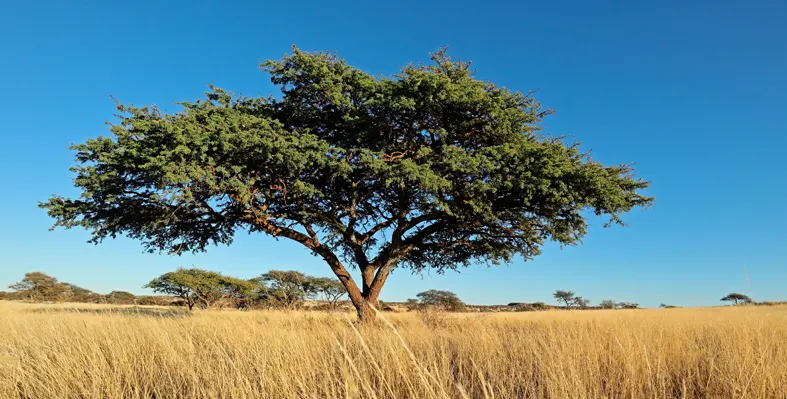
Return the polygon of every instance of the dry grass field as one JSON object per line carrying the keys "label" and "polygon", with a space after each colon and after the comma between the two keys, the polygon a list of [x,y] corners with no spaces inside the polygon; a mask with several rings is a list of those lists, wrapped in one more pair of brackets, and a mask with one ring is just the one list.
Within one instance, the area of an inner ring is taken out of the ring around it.
{"label": "dry grass field", "polygon": [[505,398],[787,398],[787,307],[755,307],[610,311],[559,311],[495,314],[462,314],[424,317],[416,313],[384,313],[387,325],[355,327],[351,315],[312,312],[204,311],[189,315],[157,308],[141,310],[79,305],[32,305],[0,301],[0,398]]}

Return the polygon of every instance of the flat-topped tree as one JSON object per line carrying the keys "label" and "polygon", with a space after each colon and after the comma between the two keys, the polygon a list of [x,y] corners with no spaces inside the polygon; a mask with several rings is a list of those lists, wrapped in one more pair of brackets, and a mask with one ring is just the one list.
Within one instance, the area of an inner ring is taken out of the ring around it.
{"label": "flat-topped tree", "polygon": [[744,294],[738,293],[731,293],[720,299],[723,301],[734,302],[735,306],[739,304],[739,302],[744,303],[751,303],[752,301],[750,297]]}
{"label": "flat-topped tree", "polygon": [[565,304],[566,309],[570,308],[571,304],[574,303],[575,296],[573,291],[563,290],[558,290],[552,295],[556,300],[561,301]]}
{"label": "flat-topped tree", "polygon": [[[576,145],[539,135],[541,120],[551,112],[530,96],[475,79],[468,63],[451,60],[442,50],[432,56],[432,65],[410,65],[391,77],[376,77],[350,66],[332,54],[294,51],[279,61],[266,61],[262,66],[282,92],[280,98],[239,98],[213,87],[205,100],[182,104],[182,110],[168,115],[155,107],[118,106],[121,115],[108,137],[100,137],[72,147],[76,154],[75,185],[83,191],[78,199],[56,196],[41,204],[56,221],[55,226],[83,227],[91,231],[95,243],[121,234],[142,241],[150,251],[199,252],[214,244],[230,244],[238,229],[296,241],[326,261],[345,287],[361,318],[371,318],[386,279],[395,267],[408,268],[415,272],[430,268],[440,272],[480,261],[496,264],[509,261],[516,255],[532,259],[547,240],[575,245],[586,232],[585,210],[610,217],[610,223],[622,224],[621,214],[653,201],[640,193],[649,183],[633,177],[630,165],[606,166],[594,161]],[[350,275],[349,267],[361,271],[358,282]]]}

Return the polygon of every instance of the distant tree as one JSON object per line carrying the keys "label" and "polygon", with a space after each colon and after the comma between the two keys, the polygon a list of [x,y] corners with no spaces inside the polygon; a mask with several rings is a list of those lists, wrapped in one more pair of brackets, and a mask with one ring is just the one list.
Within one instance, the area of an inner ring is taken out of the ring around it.
{"label": "distant tree", "polygon": [[162,305],[168,305],[172,302],[165,298],[152,296],[146,296],[137,296],[135,301],[137,305],[149,306]]}
{"label": "distant tree", "polygon": [[121,291],[113,291],[106,295],[108,302],[113,303],[134,303],[136,299],[135,295],[129,292]]}
{"label": "distant tree", "polygon": [[222,297],[228,299],[232,302],[233,306],[239,309],[245,309],[250,307],[257,301],[258,297],[257,292],[258,284],[251,280],[246,280],[225,276],[221,281],[221,285]]}
{"label": "distant tree", "polygon": [[731,293],[726,296],[722,298],[721,297],[721,301],[734,302],[734,306],[739,304],[739,302],[746,303],[751,303],[752,299],[748,296],[743,294],[737,293]]}
{"label": "distant tree", "polygon": [[151,288],[155,292],[174,296],[182,300],[190,311],[196,304],[204,309],[208,309],[219,300],[230,297],[236,297],[242,294],[247,295],[253,285],[247,281],[225,276],[220,273],[196,268],[187,269],[181,267],[175,271],[166,273],[147,284],[144,288]]}
{"label": "distant tree", "polygon": [[609,299],[601,301],[599,306],[603,309],[615,309],[617,306],[616,302],[614,300],[610,300]]}
{"label": "distant tree", "polygon": [[[142,241],[149,251],[200,252],[214,244],[230,244],[238,231],[256,232],[293,241],[324,260],[345,287],[360,318],[371,319],[381,291],[392,270],[402,266],[417,272],[429,269],[443,271],[482,262],[507,263],[517,256],[532,260],[549,240],[568,245],[580,243],[587,230],[586,214],[609,215],[609,224],[622,224],[622,214],[654,201],[641,193],[650,183],[634,177],[631,165],[604,165],[594,160],[579,145],[540,134],[543,118],[552,113],[532,97],[476,78],[469,62],[453,60],[443,50],[434,54],[430,65],[407,65],[397,74],[379,77],[353,67],[331,53],[308,53],[296,49],[282,59],[262,63],[281,94],[255,98],[237,96],[213,87],[204,100],[182,104],[179,112],[167,113],[156,107],[118,106],[120,120],[110,126],[111,134],[74,145],[77,195],[71,198],[56,196],[41,204],[59,227],[88,229],[94,243],[122,234]],[[359,269],[360,281],[353,280],[347,265]]]}
{"label": "distant tree", "polygon": [[435,307],[450,311],[460,311],[464,309],[465,305],[457,295],[451,291],[441,290],[435,290],[433,289],[416,294],[418,304],[423,307]]}
{"label": "distant tree", "polygon": [[252,280],[256,282],[260,285],[259,291],[262,298],[275,305],[287,308],[294,308],[301,304],[307,297],[313,294],[315,289],[312,285],[312,278],[298,271],[290,271],[272,270]]}
{"label": "distant tree", "polygon": [[334,278],[322,277],[315,277],[310,279],[309,284],[309,290],[312,294],[320,297],[327,302],[331,308],[336,308],[339,301],[347,294],[342,282]]}
{"label": "distant tree", "polygon": [[72,296],[87,296],[93,293],[92,291],[69,283],[63,283],[66,289],[66,294]]}
{"label": "distant tree", "polygon": [[68,288],[65,284],[60,283],[53,277],[40,272],[25,273],[25,277],[20,281],[9,286],[12,289],[32,300],[50,300],[55,299],[60,295],[64,293]]}
{"label": "distant tree", "polygon": [[620,302],[615,305],[619,308],[624,309],[637,309],[639,306],[639,304],[635,303],[624,302]]}
{"label": "distant tree", "polygon": [[191,311],[197,302],[196,296],[194,290],[195,281],[193,269],[187,269],[179,268],[177,271],[166,273],[154,279],[143,287],[149,288],[158,293],[174,296],[182,300],[185,306]]}
{"label": "distant tree", "polygon": [[580,296],[577,296],[573,298],[572,303],[576,306],[580,308],[585,309],[587,308],[590,302],[591,301]]}
{"label": "distant tree", "polygon": [[529,305],[532,306],[534,310],[545,310],[549,308],[550,307],[543,302],[535,302]]}
{"label": "distant tree", "polygon": [[565,308],[568,309],[572,303],[574,299],[574,291],[558,290],[553,294],[553,296],[556,300],[561,301],[565,304]]}
{"label": "distant tree", "polygon": [[676,306],[670,305],[663,303],[662,303],[658,306],[661,308],[665,308],[667,309],[672,308],[676,308]]}

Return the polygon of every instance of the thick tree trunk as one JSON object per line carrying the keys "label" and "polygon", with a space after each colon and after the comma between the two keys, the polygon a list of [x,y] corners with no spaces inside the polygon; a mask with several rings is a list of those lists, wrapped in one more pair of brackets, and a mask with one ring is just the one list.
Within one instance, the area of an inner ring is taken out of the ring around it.
{"label": "thick tree trunk", "polygon": [[321,254],[344,286],[350,299],[358,314],[359,321],[364,322],[370,322],[376,319],[376,311],[380,292],[391,269],[395,262],[388,262],[381,266],[367,265],[361,269],[362,277],[362,283],[360,289],[336,256],[332,253],[328,251],[322,251]]}
{"label": "thick tree trunk", "polygon": [[371,323],[376,320],[376,316],[377,301],[371,302],[373,301],[364,300],[361,305],[356,307],[359,321],[363,323]]}

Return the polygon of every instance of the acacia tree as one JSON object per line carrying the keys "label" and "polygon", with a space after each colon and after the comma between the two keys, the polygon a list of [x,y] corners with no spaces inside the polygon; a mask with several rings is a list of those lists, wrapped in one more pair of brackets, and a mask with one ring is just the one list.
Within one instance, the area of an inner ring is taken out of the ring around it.
{"label": "acacia tree", "polygon": [[580,296],[577,296],[573,298],[572,303],[576,306],[582,309],[586,309],[588,306],[590,302],[591,301]]}
{"label": "acacia tree", "polygon": [[228,277],[224,276],[221,281],[221,289],[222,297],[230,300],[235,307],[239,309],[247,309],[259,298],[256,291],[258,287],[257,283],[251,280],[245,280],[232,277]]}
{"label": "acacia tree", "polygon": [[325,277],[314,277],[309,279],[310,290],[313,295],[321,297],[324,300],[328,302],[329,307],[335,309],[338,305],[339,300],[346,295],[346,291],[342,283],[337,279]]}
{"label": "acacia tree", "polygon": [[614,300],[610,300],[609,299],[605,300],[602,300],[599,305],[600,308],[605,309],[616,309],[617,305],[617,304]]}
{"label": "acacia tree", "polygon": [[31,300],[48,299],[54,299],[66,292],[69,288],[67,284],[59,282],[56,278],[41,272],[30,272],[25,274],[24,278],[8,287],[26,296]]}
{"label": "acacia tree", "polygon": [[574,291],[558,290],[552,295],[556,300],[561,301],[565,304],[565,308],[568,309],[574,301]]}
{"label": "acacia tree", "polygon": [[315,287],[312,284],[312,278],[298,271],[290,271],[272,270],[252,280],[255,281],[262,286],[261,291],[263,298],[276,304],[288,308],[294,308],[309,296],[313,295]]}
{"label": "acacia tree", "polygon": [[136,299],[135,295],[129,292],[123,291],[113,291],[106,295],[107,300],[111,303],[134,303]]}
{"label": "acacia tree", "polygon": [[616,307],[623,309],[637,309],[639,308],[639,304],[635,303],[625,302],[620,302],[616,304]]}
{"label": "acacia tree", "polygon": [[415,300],[419,307],[427,307],[432,306],[442,308],[451,311],[460,311],[464,309],[465,305],[463,301],[454,293],[450,291],[433,289],[416,294],[417,299]]}
{"label": "acacia tree", "polygon": [[[550,240],[566,245],[577,244],[586,232],[586,211],[609,216],[609,224],[622,224],[621,215],[653,200],[640,192],[650,184],[633,176],[631,165],[609,166],[596,162],[576,144],[539,134],[541,119],[552,113],[531,96],[476,79],[468,62],[454,61],[442,51],[433,54],[431,65],[409,65],[393,76],[373,76],[328,53],[309,53],[295,49],[282,59],[264,62],[261,66],[281,90],[282,96],[254,98],[235,96],[213,86],[204,100],[180,104],[183,110],[166,114],[156,107],[119,106],[120,120],[109,128],[112,134],[72,146],[76,154],[75,185],[83,192],[77,199],[55,196],[40,204],[56,220],[54,226],[87,228],[92,234],[91,243],[122,235],[141,240],[149,251],[200,252],[212,244],[230,244],[238,229],[296,241],[325,261],[345,287],[361,318],[370,319],[382,288],[394,267],[408,268],[417,273],[429,268],[441,272],[478,262],[501,264],[520,254],[526,261],[539,254],[544,243]],[[351,276],[348,267],[360,270],[359,282]]]}
{"label": "acacia tree", "polygon": [[723,301],[734,302],[735,306],[739,304],[739,302],[747,303],[751,303],[752,299],[748,296],[744,294],[736,293],[731,293],[726,296],[720,299]]}
{"label": "acacia tree", "polygon": [[143,287],[146,288],[150,288],[155,292],[176,297],[182,300],[185,306],[191,311],[196,302],[196,298],[193,294],[193,292],[184,275],[184,273],[180,273],[182,269],[180,269],[174,272],[168,272],[152,280]]}
{"label": "acacia tree", "polygon": [[227,277],[215,272],[194,268],[188,269],[180,268],[175,271],[166,273],[154,279],[144,287],[149,288],[156,292],[174,296],[180,298],[191,311],[194,305],[198,304],[203,308],[208,308],[216,301],[224,297]]}

